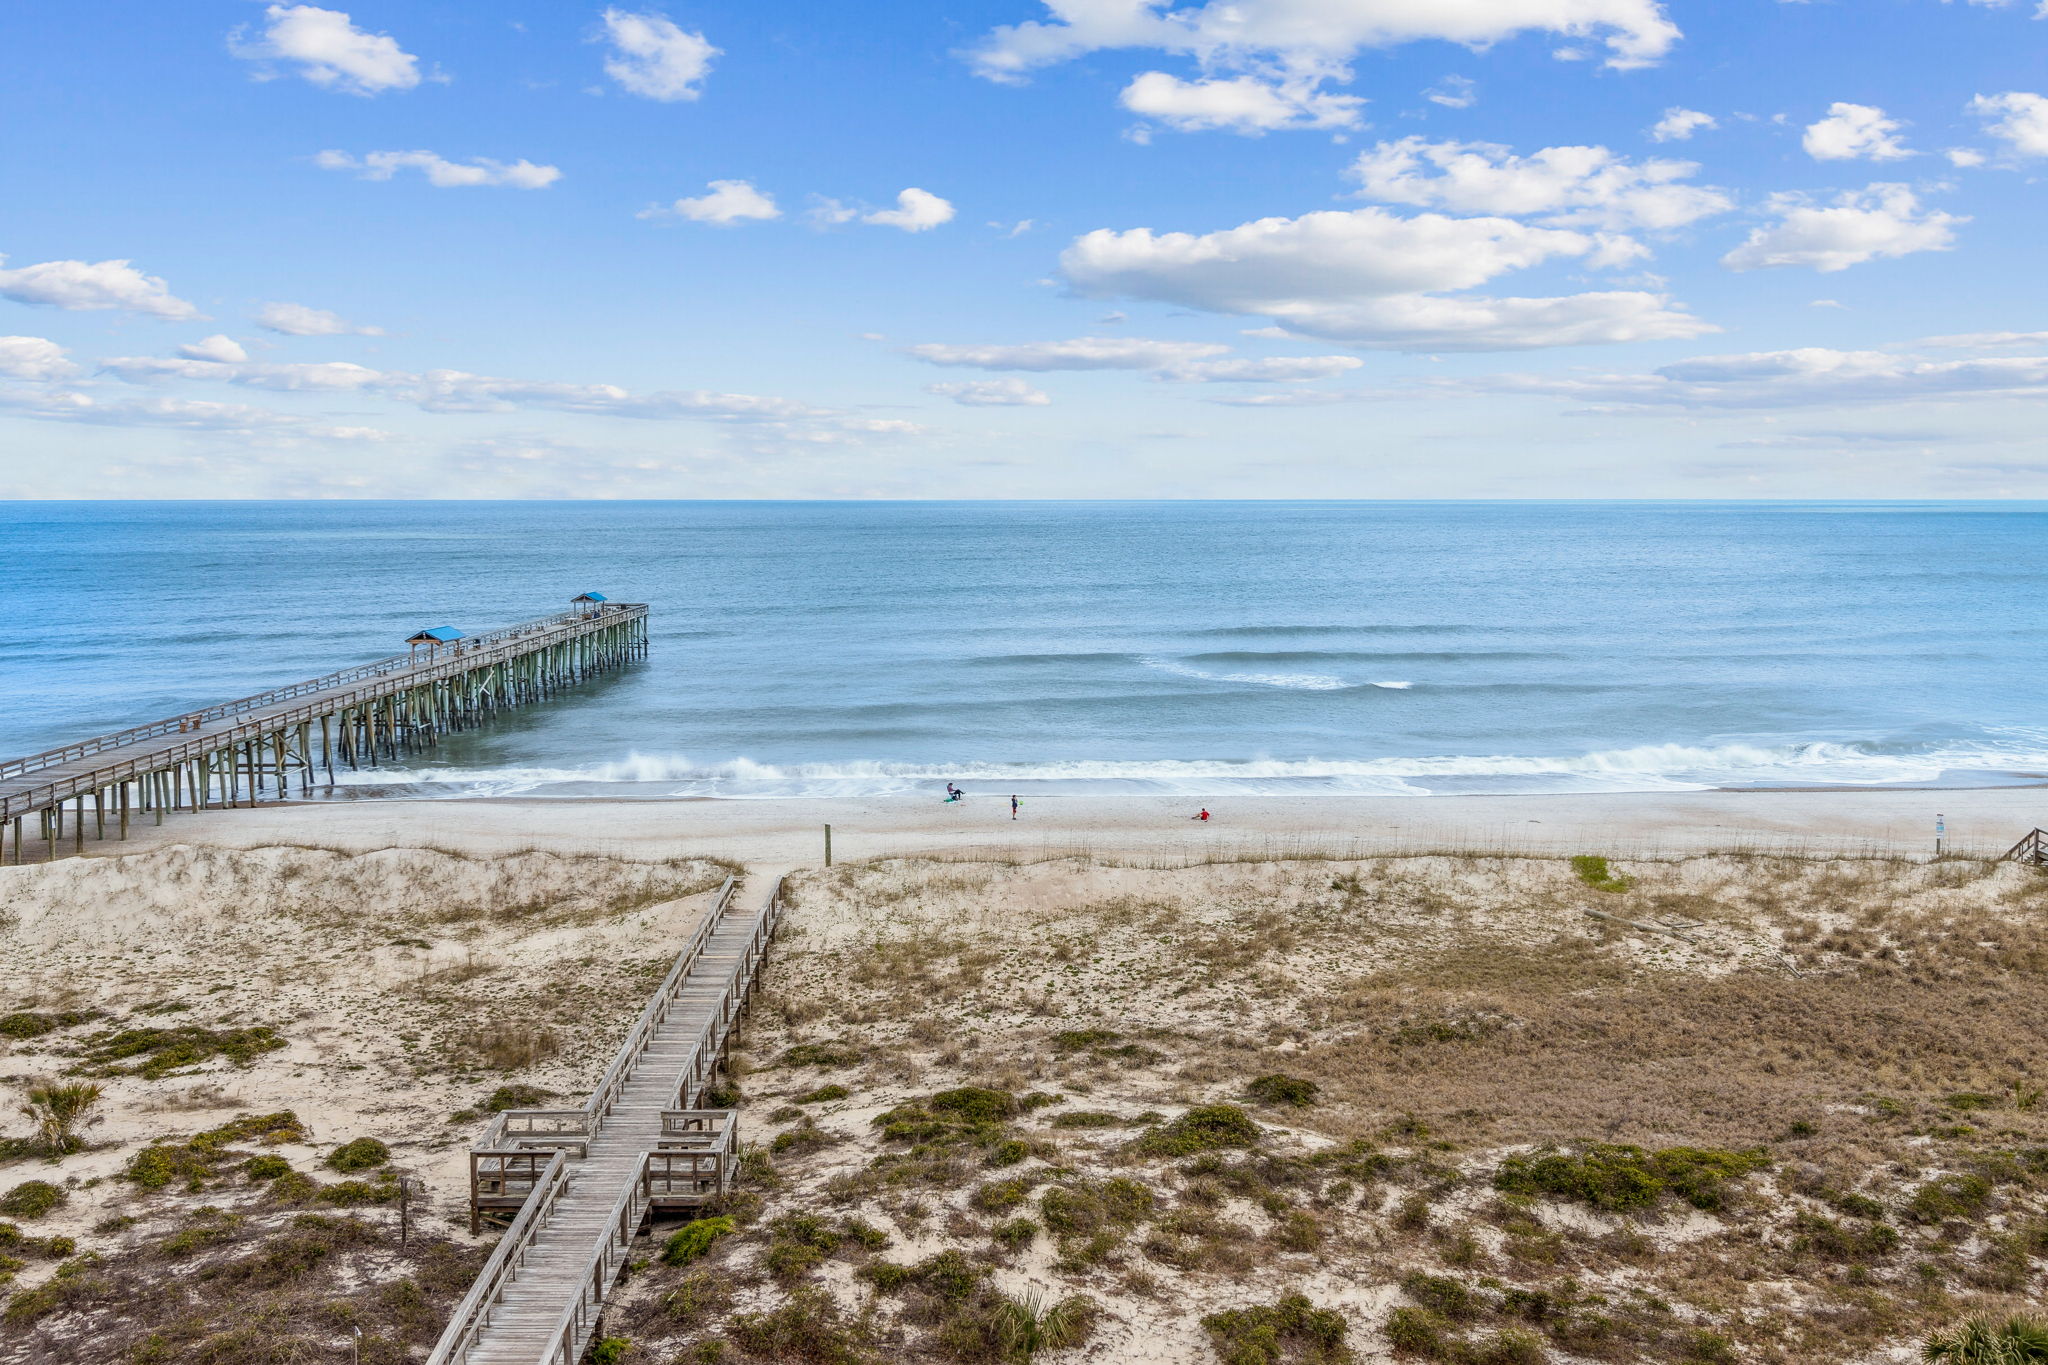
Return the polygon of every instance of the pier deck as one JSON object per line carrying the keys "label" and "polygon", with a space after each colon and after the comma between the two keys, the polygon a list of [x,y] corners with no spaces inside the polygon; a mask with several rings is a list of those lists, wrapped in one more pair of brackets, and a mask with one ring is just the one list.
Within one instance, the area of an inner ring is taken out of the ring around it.
{"label": "pier deck", "polygon": [[494,1211],[516,1216],[428,1358],[427,1365],[576,1365],[588,1347],[639,1227],[651,1208],[699,1209],[730,1189],[736,1169],[736,1130],[732,1111],[697,1108],[754,981],[781,911],[779,879],[756,908],[738,908],[730,879],[636,1023],[604,1077],[580,1110],[513,1110],[496,1117],[470,1154],[473,1219]]}
{"label": "pier deck", "polygon": [[335,778],[337,764],[354,768],[434,743],[442,733],[475,725],[497,711],[543,699],[572,684],[646,656],[646,605],[603,603],[385,660],[0,763],[0,843],[12,834],[9,861],[24,862],[30,843],[53,859],[65,843],[82,853],[90,820],[93,838],[125,837],[131,817],[147,813],[160,825],[165,812],[242,805],[289,796],[295,778],[300,794]]}

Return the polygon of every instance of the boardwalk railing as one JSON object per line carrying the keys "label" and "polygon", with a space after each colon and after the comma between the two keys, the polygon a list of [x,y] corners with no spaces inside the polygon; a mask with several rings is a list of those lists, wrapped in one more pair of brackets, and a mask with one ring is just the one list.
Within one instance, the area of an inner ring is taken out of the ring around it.
{"label": "boardwalk railing", "polygon": [[534,1242],[567,1187],[567,1156],[559,1151],[549,1155],[529,1197],[493,1251],[472,1286],[454,1312],[444,1334],[429,1359],[429,1365],[449,1365],[462,1360],[489,1324],[491,1311],[502,1297],[503,1286],[515,1278]]}
{"label": "boardwalk railing", "polygon": [[83,851],[89,796],[97,836],[112,822],[125,838],[132,810],[162,812],[248,804],[267,793],[282,799],[296,775],[302,796],[323,767],[331,784],[338,761],[354,768],[434,741],[444,731],[476,724],[496,711],[548,696],[561,687],[645,655],[645,605],[611,603],[601,610],[560,614],[482,634],[422,659],[400,656],[0,763],[0,831],[13,830],[12,862],[24,861],[25,817],[42,817],[35,835],[55,858],[67,814],[63,803],[74,801],[72,842]]}
{"label": "boardwalk railing", "polygon": [[[728,880],[584,1109],[511,1111],[494,1119],[472,1156],[473,1197],[518,1214],[425,1365],[466,1365],[474,1358],[513,1365],[577,1365],[587,1349],[644,1218],[654,1209],[700,1209],[731,1189],[737,1165],[737,1121],[733,1111],[697,1109],[691,1101],[731,1035],[782,912],[781,881],[749,923],[728,916],[735,884]],[[684,1098],[679,1105],[650,1114],[650,1089],[670,1090],[668,1076],[640,1078],[599,1146],[589,1146],[626,1089],[625,1081],[676,1003],[686,999],[706,1017],[683,1041],[673,1034],[661,1037],[663,1065],[677,1068],[672,1091]]]}
{"label": "boardwalk railing", "polygon": [[618,1277],[649,1204],[643,1181],[635,1179],[624,1187],[592,1251],[575,1293],[558,1320],[539,1365],[578,1365],[594,1334],[608,1293]]}
{"label": "boardwalk railing", "polygon": [[712,906],[692,934],[654,994],[633,1025],[603,1077],[580,1110],[511,1109],[496,1115],[471,1151],[481,1154],[557,1145],[562,1141],[584,1142],[596,1136],[633,1069],[676,1004],[681,988],[735,894],[738,880],[726,878]]}
{"label": "boardwalk railing", "polygon": [[2048,865],[2048,830],[2036,828],[2023,838],[2005,854],[2003,859],[2035,865]]}

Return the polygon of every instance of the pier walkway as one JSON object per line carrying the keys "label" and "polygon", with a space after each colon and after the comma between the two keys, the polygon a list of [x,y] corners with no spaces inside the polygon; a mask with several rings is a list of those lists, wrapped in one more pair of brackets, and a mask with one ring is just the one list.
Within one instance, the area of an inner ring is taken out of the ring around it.
{"label": "pier walkway", "polygon": [[496,1116],[470,1154],[472,1227],[488,1216],[510,1216],[510,1225],[428,1358],[427,1365],[577,1365],[591,1341],[633,1241],[650,1210],[699,1210],[730,1189],[737,1170],[736,1127],[732,1110],[700,1107],[754,981],[780,914],[781,880],[751,909],[736,905],[735,883],[729,879],[633,1028],[598,1086],[580,1109],[512,1110]]}
{"label": "pier walkway", "polygon": [[422,633],[427,647],[277,689],[0,763],[0,857],[17,864],[31,856],[54,859],[64,847],[83,853],[86,836],[126,838],[131,817],[148,815],[161,825],[165,812],[239,806],[289,797],[294,779],[302,796],[324,778],[332,785],[338,763],[355,768],[432,744],[445,732],[474,726],[500,710],[541,700],[588,677],[619,668],[647,654],[646,605],[596,601],[575,610],[446,643]]}

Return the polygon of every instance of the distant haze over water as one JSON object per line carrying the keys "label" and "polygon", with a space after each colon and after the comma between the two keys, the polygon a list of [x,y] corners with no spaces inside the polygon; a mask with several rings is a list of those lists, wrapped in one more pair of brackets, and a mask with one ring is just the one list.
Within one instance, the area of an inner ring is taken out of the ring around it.
{"label": "distant haze over water", "polygon": [[951,778],[975,794],[1128,788],[1378,794],[1678,790],[1713,786],[2012,782],[2048,774],[2048,504],[1358,503],[326,503],[0,503],[0,755],[20,754],[389,654],[420,627],[484,628],[558,610],[585,589],[653,604],[651,660],[416,755],[403,769],[353,775],[358,794],[855,795],[929,790]]}

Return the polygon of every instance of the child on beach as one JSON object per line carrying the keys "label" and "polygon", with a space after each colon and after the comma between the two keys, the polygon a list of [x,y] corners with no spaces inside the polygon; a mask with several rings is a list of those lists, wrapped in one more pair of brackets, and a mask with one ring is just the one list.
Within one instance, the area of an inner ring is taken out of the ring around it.
{"label": "child on beach", "polygon": [[1013,821],[1018,818],[1019,800],[1017,796],[1013,794],[1010,798],[1010,802]]}
{"label": "child on beach", "polygon": [[1210,813],[1205,806],[1200,809],[1199,813],[1191,818],[1205,823],[1211,820]]}

